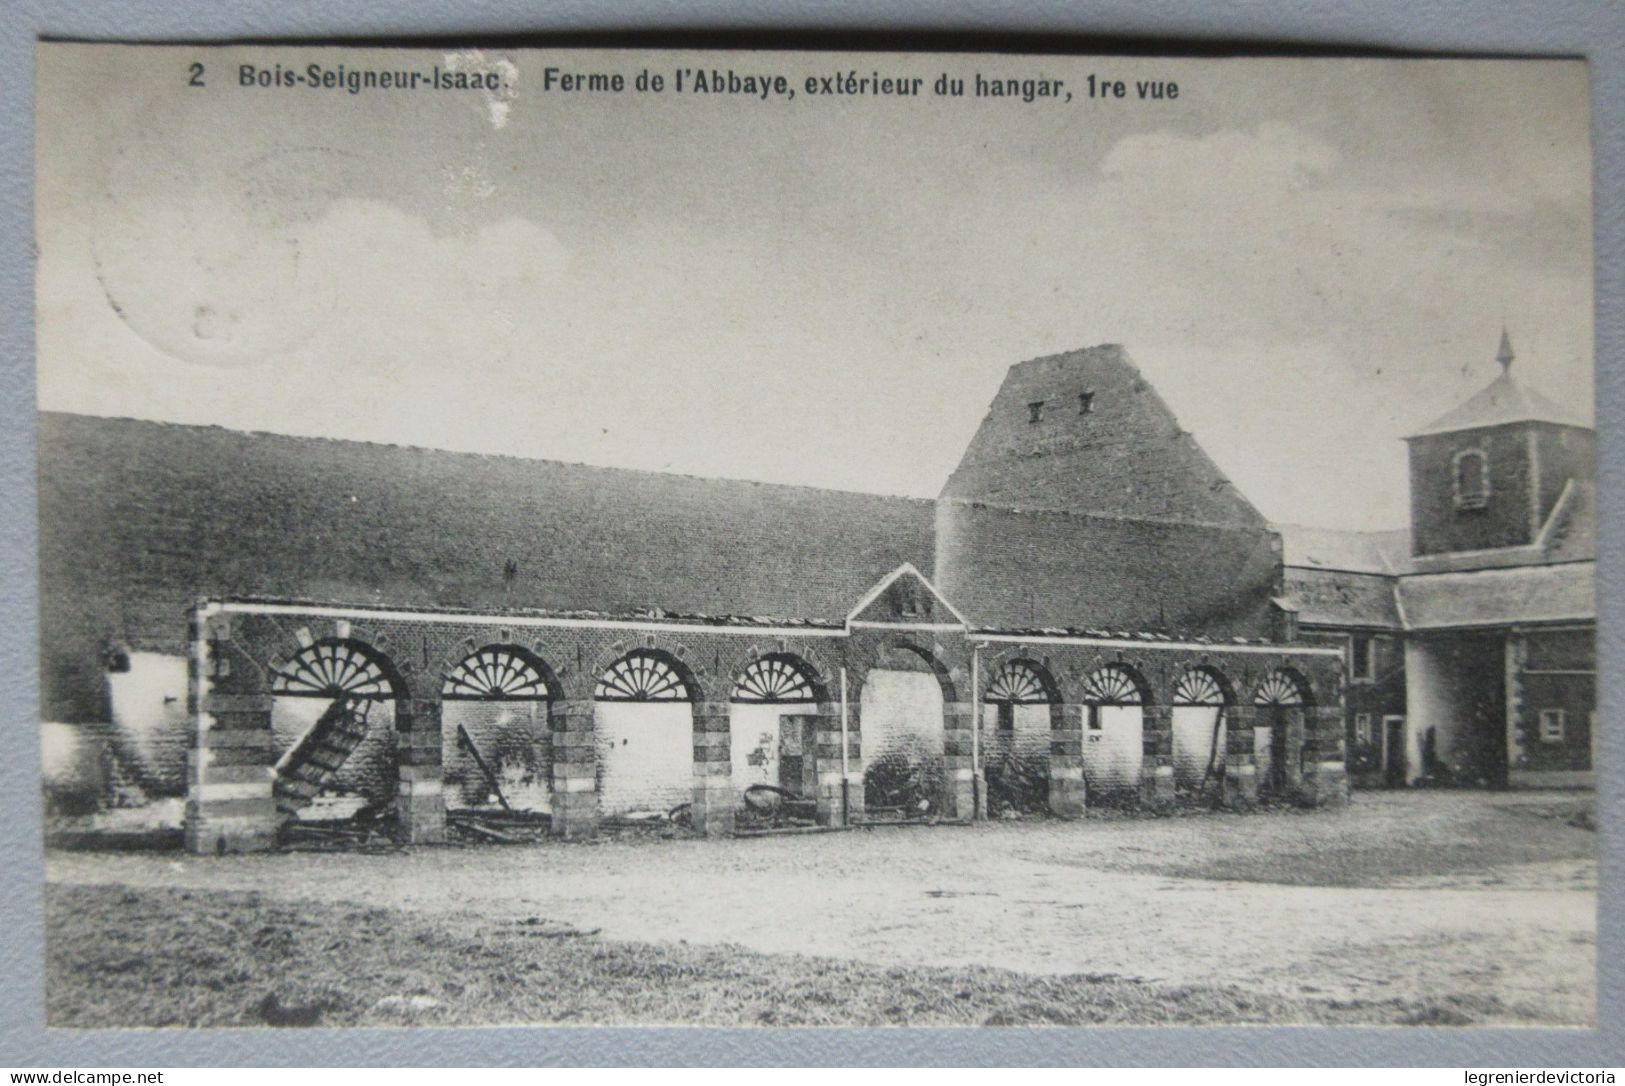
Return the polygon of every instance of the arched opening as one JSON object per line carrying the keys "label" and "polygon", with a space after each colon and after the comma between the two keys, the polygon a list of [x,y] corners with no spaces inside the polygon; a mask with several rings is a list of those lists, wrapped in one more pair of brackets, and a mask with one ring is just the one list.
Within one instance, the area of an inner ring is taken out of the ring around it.
{"label": "arched opening", "polygon": [[637,649],[619,658],[600,676],[594,689],[598,787],[602,813],[609,818],[666,812],[692,800],[694,784],[693,707],[697,692],[676,658],[656,649]]}
{"label": "arched opening", "polygon": [[1049,809],[1049,757],[1052,731],[1060,700],[1055,682],[1046,668],[1034,660],[1012,659],[995,668],[983,694],[981,754],[989,814],[994,817],[1008,813],[1043,813]]}
{"label": "arched opening", "polygon": [[1296,673],[1286,669],[1278,669],[1265,676],[1256,689],[1254,699],[1257,710],[1254,732],[1254,752],[1261,788],[1277,795],[1284,795],[1299,786],[1302,780],[1302,756],[1305,734],[1305,707],[1311,703],[1307,685]]}
{"label": "arched opening", "polygon": [[1487,467],[1487,457],[1483,449],[1473,448],[1457,452],[1453,457],[1453,469],[1454,497],[1456,507],[1462,509],[1477,509],[1486,506],[1489,495],[1489,477]]}
{"label": "arched opening", "polygon": [[816,708],[825,698],[815,671],[806,661],[790,653],[772,653],[753,660],[738,676],[730,697],[729,716],[731,775],[742,806],[747,790],[757,785],[771,785],[810,798],[816,795]]}
{"label": "arched opening", "polygon": [[947,780],[944,725],[944,677],[936,660],[925,651],[906,644],[887,647],[864,677],[859,703],[863,760],[865,810],[871,819],[920,817],[945,810]]}
{"label": "arched opening", "polygon": [[1105,803],[1130,804],[1138,801],[1143,757],[1144,707],[1149,699],[1144,682],[1134,670],[1122,664],[1110,664],[1095,670],[1084,682],[1083,696],[1087,711],[1084,726],[1082,750],[1083,771],[1088,795]]}
{"label": "arched opening", "polygon": [[1235,702],[1228,683],[1220,672],[1205,666],[1187,668],[1181,675],[1173,691],[1171,717],[1173,763],[1175,788],[1185,792],[1199,794],[1223,777],[1227,738],[1227,710]]}
{"label": "arched opening", "polygon": [[494,807],[504,799],[509,807],[520,810],[551,811],[551,746],[548,728],[548,706],[556,687],[545,664],[533,653],[517,645],[495,644],[475,649],[446,674],[441,687],[442,762],[448,805]]}
{"label": "arched opening", "polygon": [[271,672],[273,742],[277,756],[273,793],[279,813],[286,818],[313,820],[350,817],[363,808],[380,808],[393,800],[397,788],[393,736],[397,700],[405,688],[389,660],[370,646],[354,639],[328,638],[312,642]]}

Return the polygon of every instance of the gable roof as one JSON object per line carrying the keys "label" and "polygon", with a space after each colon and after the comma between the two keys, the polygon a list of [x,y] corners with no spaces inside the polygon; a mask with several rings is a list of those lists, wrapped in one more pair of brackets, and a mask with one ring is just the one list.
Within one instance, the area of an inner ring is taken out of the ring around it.
{"label": "gable roof", "polygon": [[1147,521],[1265,529],[1267,522],[1207,455],[1119,344],[1106,344],[1020,362],[1010,368],[963,457],[939,495],[943,499],[1024,511],[1065,512]]}
{"label": "gable roof", "polygon": [[1464,403],[1441,416],[1409,436],[1407,440],[1435,435],[1523,422],[1542,422],[1590,429],[1591,425],[1537,392],[1524,387],[1512,376],[1509,366],[1491,383]]}
{"label": "gable roof", "polygon": [[[969,626],[965,619],[932,583],[911,563],[906,562],[885,577],[860,599],[847,615],[846,623],[874,622],[885,623],[928,622],[947,623],[960,626]],[[882,597],[898,583],[916,585],[923,589],[930,603],[916,616],[901,615],[895,607],[886,607]]]}

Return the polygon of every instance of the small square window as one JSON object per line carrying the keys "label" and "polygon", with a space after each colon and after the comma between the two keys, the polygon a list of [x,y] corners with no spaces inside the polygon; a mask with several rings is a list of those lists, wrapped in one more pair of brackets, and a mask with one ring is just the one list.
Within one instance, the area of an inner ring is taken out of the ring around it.
{"label": "small square window", "polygon": [[1079,393],[1079,414],[1084,415],[1092,413],[1092,406],[1094,397],[1094,393],[1091,391]]}
{"label": "small square window", "polygon": [[1037,423],[1041,421],[1044,404],[1044,401],[1036,401],[1028,404],[1029,418],[1029,423]]}
{"label": "small square window", "polygon": [[1565,741],[1565,714],[1563,709],[1546,709],[1539,712],[1539,731],[1541,742],[1558,743]]}

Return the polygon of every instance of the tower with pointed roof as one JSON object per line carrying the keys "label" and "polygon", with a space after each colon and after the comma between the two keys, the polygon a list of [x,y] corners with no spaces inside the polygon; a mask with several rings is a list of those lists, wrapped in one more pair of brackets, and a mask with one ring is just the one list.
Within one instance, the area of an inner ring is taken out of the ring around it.
{"label": "tower with pointed roof", "polygon": [[1518,381],[1513,372],[1516,356],[1508,332],[1503,328],[1497,356],[1502,371],[1486,388],[1408,437],[1414,554],[1418,557],[1459,555],[1535,546],[1572,489],[1594,481],[1596,441],[1592,426]]}

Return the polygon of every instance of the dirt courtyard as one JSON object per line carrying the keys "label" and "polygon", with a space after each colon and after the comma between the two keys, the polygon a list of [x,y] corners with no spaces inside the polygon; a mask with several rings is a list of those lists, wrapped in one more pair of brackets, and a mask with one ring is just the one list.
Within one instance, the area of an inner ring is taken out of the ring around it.
{"label": "dirt courtyard", "polygon": [[1265,995],[1368,1001],[1478,996],[1506,1008],[1505,1022],[1588,1025],[1595,1019],[1596,833],[1573,822],[1590,798],[1562,793],[1366,792],[1338,811],[988,823],[729,840],[673,839],[634,833],[585,844],[416,849],[400,854],[279,854],[202,858],[175,854],[47,853],[47,881],[54,885],[256,892],[269,901],[354,904],[443,916],[472,914],[493,921],[535,918],[597,932],[604,941],[739,946],[765,954],[827,957],[887,966],[988,966],[1036,975],[1105,974],[1150,984],[1221,984]]}

